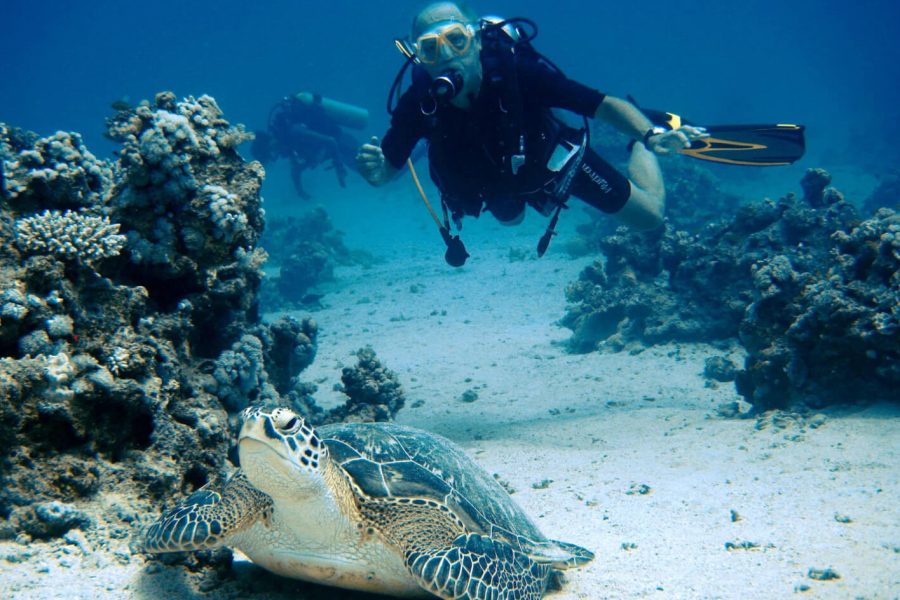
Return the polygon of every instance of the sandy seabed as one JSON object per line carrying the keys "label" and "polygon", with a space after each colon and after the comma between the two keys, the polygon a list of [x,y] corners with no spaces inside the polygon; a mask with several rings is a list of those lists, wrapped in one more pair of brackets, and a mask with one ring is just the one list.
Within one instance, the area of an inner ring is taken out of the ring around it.
{"label": "sandy seabed", "polygon": [[[705,357],[725,354],[740,363],[740,350],[689,344],[670,345],[639,352],[568,354],[562,344],[570,332],[555,324],[565,314],[564,288],[591,259],[570,259],[557,247],[539,261],[532,258],[540,223],[513,230],[481,223],[465,236],[474,256],[465,269],[452,270],[443,263],[438,235],[419,222],[415,243],[402,226],[373,241],[376,252],[387,260],[370,268],[341,267],[314,316],[320,327],[318,356],[303,377],[318,383],[320,404],[339,402],[340,367],[355,364],[354,351],[371,344],[383,364],[397,373],[406,390],[407,404],[396,417],[399,423],[430,429],[459,443],[490,473],[495,474],[548,536],[585,546],[597,556],[586,568],[569,572],[564,589],[550,597],[559,600],[619,598],[897,598],[900,593],[900,411],[896,405],[831,410],[812,420],[788,414],[740,419],[719,417],[716,407],[739,399],[732,384],[710,384],[702,375]],[[376,598],[283,580],[237,559],[232,578],[212,584],[196,582],[180,568],[167,568],[128,552],[127,540],[117,541],[102,555],[76,539],[45,544],[0,543],[0,598],[248,598],[263,599]]]}

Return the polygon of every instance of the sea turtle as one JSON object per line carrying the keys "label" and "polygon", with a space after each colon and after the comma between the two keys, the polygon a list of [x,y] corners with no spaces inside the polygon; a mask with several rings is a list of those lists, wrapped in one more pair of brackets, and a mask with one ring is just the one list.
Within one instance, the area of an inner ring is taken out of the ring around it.
{"label": "sea turtle", "polygon": [[165,513],[145,532],[144,551],[157,553],[206,549],[227,546],[239,549],[255,563],[279,575],[347,588],[403,597],[435,596],[456,600],[539,600],[560,570],[585,565],[594,555],[583,547],[547,539],[505,490],[450,440],[422,430],[390,423],[356,423],[328,425],[315,429],[289,409],[245,409],[238,441],[241,469],[217,492],[208,484]]}

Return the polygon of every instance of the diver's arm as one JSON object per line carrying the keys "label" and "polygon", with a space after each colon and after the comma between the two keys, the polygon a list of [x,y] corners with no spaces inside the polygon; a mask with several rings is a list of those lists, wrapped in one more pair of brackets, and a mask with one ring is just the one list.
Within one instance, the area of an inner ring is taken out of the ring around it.
{"label": "diver's arm", "polygon": [[653,125],[642,112],[629,102],[612,96],[606,95],[596,110],[595,118],[600,119],[612,125],[633,139],[640,141]]}
{"label": "diver's arm", "polygon": [[373,136],[368,144],[363,144],[360,148],[356,156],[356,161],[358,170],[363,177],[371,184],[375,186],[383,185],[395,177],[399,170],[389,163],[385,158],[377,137]]}
{"label": "diver's arm", "polygon": [[529,63],[524,60],[518,73],[520,86],[538,95],[548,105],[605,121],[621,131],[634,140],[642,142],[648,149],[657,154],[667,154],[689,146],[693,140],[704,137],[708,137],[702,128],[687,126],[674,130],[655,130],[654,125],[639,109],[630,102],[616,97],[607,95],[568,78],[540,63]]}
{"label": "diver's arm", "polygon": [[631,103],[615,97],[606,96],[599,106],[595,114],[595,118],[603,119],[633,139],[643,142],[653,153],[665,155],[690,146],[693,140],[709,137],[704,128],[686,125],[674,130],[663,130],[657,133],[653,133],[654,125],[640,110]]}

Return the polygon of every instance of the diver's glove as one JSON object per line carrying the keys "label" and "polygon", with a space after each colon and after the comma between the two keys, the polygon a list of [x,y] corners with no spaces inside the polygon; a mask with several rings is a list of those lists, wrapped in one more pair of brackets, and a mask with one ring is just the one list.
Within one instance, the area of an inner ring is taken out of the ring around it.
{"label": "diver's glove", "polygon": [[685,125],[677,129],[671,130],[655,127],[649,130],[642,141],[648,149],[656,154],[665,155],[672,153],[691,146],[692,141],[710,137],[705,128]]}

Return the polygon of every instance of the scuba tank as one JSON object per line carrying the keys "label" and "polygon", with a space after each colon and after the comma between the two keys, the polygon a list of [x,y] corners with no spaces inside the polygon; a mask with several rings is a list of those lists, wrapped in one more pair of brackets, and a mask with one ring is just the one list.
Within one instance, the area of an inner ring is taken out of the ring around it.
{"label": "scuba tank", "polygon": [[294,99],[307,106],[318,105],[321,107],[326,116],[339,125],[355,129],[364,129],[368,126],[369,114],[368,110],[345,103],[323,97],[318,94],[314,94],[309,92],[301,92],[294,95]]}

